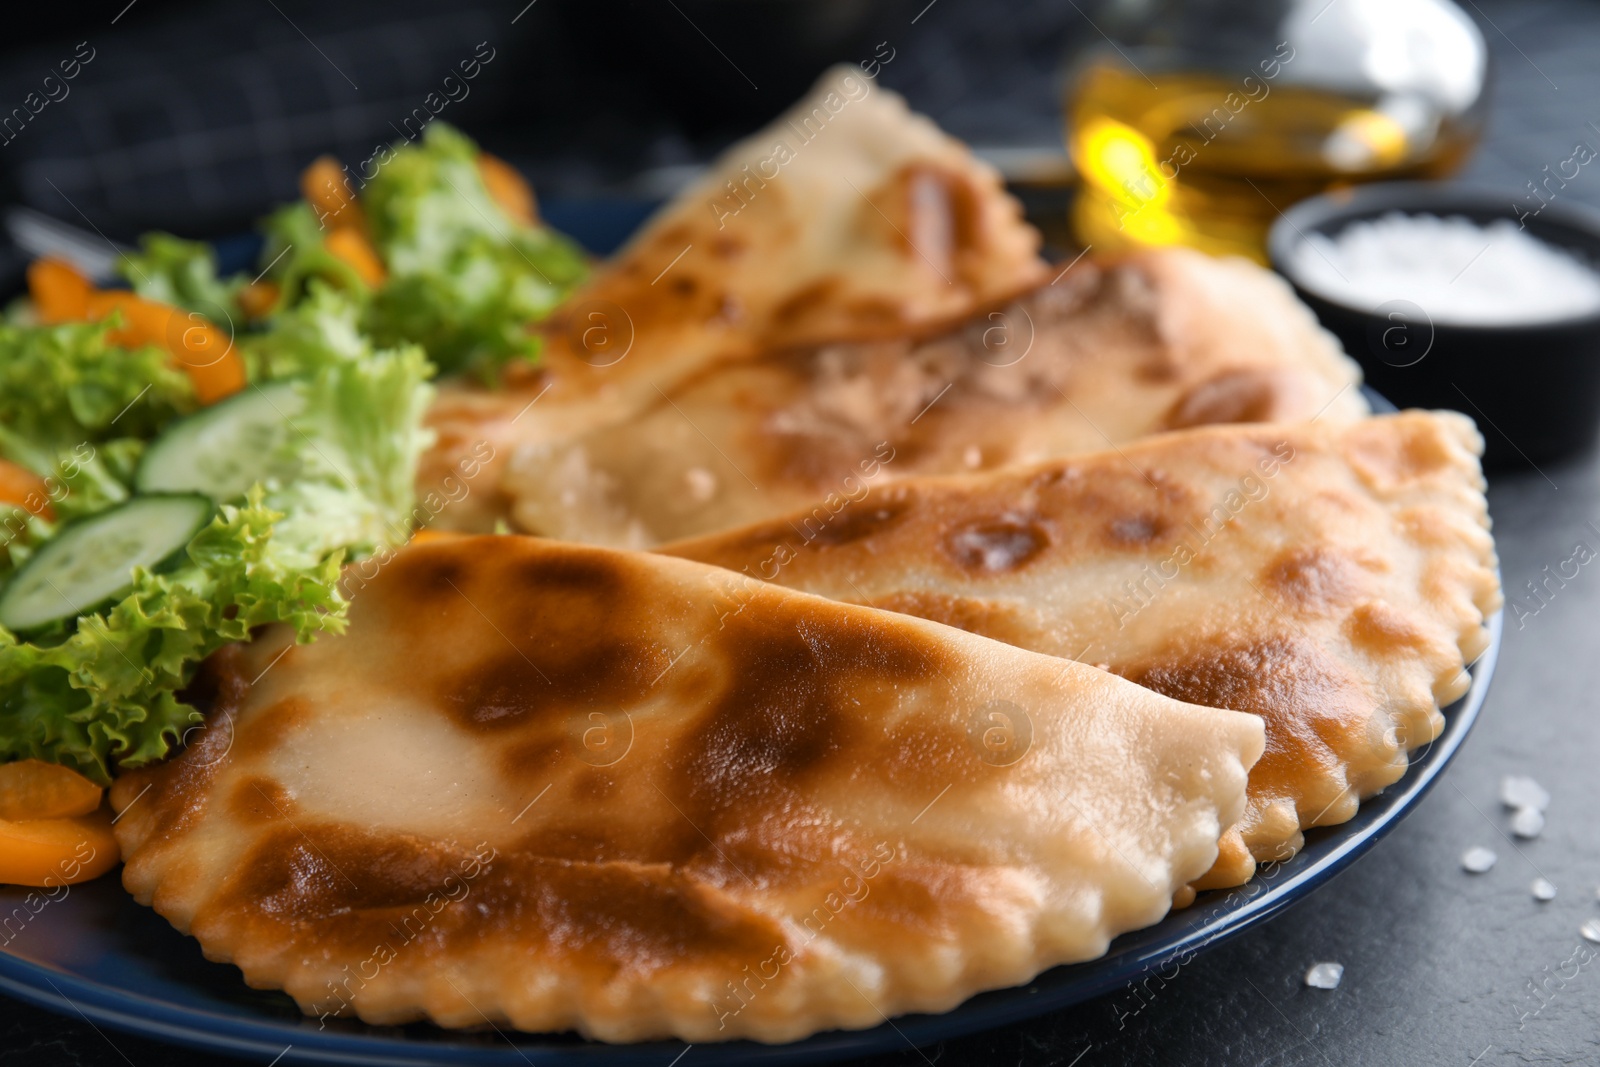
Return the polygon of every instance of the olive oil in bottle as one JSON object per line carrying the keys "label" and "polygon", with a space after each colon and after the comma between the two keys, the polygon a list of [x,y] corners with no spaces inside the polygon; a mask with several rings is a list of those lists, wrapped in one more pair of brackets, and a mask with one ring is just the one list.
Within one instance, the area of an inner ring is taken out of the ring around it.
{"label": "olive oil in bottle", "polygon": [[1266,232],[1280,212],[1299,200],[1342,184],[1386,179],[1443,177],[1459,168],[1477,141],[1480,109],[1452,107],[1395,79],[1364,86],[1360,77],[1328,77],[1317,40],[1262,44],[1243,62],[1236,51],[1226,62],[1197,50],[1104,49],[1080,65],[1066,97],[1067,138],[1083,186],[1073,207],[1073,228],[1079,242],[1106,251],[1137,246],[1183,244],[1217,254],[1242,254],[1264,263]]}

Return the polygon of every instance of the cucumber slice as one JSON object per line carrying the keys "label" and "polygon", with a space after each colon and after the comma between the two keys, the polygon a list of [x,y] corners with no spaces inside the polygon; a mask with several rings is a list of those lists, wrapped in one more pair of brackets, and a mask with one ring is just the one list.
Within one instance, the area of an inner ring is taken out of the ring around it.
{"label": "cucumber slice", "polygon": [[201,493],[220,503],[242,496],[256,481],[291,479],[297,471],[282,459],[282,446],[290,431],[289,420],[302,412],[306,399],[293,382],[283,381],[248,389],[173,424],[146,448],[135,476],[136,488],[143,493]]}
{"label": "cucumber slice", "polygon": [[181,552],[209,520],[215,508],[211,500],[198,494],[141,496],[67,526],[40,547],[0,591],[0,624],[15,632],[24,632],[92,611],[130,588],[134,567],[152,567]]}

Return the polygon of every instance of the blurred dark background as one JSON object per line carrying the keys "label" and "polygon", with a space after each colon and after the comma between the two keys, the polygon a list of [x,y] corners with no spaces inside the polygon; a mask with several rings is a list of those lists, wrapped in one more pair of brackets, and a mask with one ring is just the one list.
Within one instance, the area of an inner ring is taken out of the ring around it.
{"label": "blurred dark background", "polygon": [[[1086,0],[875,0],[449,0],[389,0],[385,2],[111,0],[89,4],[36,5],[8,12],[0,59],[0,202],[23,204],[122,241],[155,227],[197,237],[246,230],[270,205],[294,197],[299,169],[325,151],[353,165],[392,139],[432,93],[448,100],[438,113],[529,174],[556,224],[569,217],[584,231],[624,202],[639,204],[665,198],[707,157],[789,105],[828,64],[890,56],[879,79],[1025,184],[1065,179],[1059,80],[1065,56],[1102,40],[1096,19],[1104,5]],[[1600,98],[1600,69],[1591,58],[1600,27],[1600,6],[1585,0],[1464,3],[1497,54],[1486,140],[1464,176],[1518,196],[1540,162],[1564,159],[1574,139],[1591,135],[1584,106]],[[69,82],[43,80],[79,53],[92,56]],[[460,65],[483,55],[476,78],[460,81]],[[31,115],[24,101],[45,99],[56,98]]]}
{"label": "blurred dark background", "polygon": [[[94,56],[25,126],[0,129],[0,200],[18,202],[122,240],[156,227],[195,237],[245,228],[270,205],[295,196],[298,171],[315,155],[328,151],[353,164],[401,135],[401,127],[430,93],[455,96],[437,113],[527,172],[545,200],[658,199],[670,193],[690,167],[791,104],[828,63],[892,55],[881,82],[906,94],[958,134],[980,143],[1062,151],[1054,76],[1069,38],[1094,31],[1069,3],[1016,4],[999,20],[990,4],[961,0],[783,2],[779,0],[473,0],[340,3],[270,0],[223,4],[115,0],[109,3],[32,8],[9,23],[0,66],[0,116],[5,116],[75,51]],[[458,64],[493,55],[463,87]]]}

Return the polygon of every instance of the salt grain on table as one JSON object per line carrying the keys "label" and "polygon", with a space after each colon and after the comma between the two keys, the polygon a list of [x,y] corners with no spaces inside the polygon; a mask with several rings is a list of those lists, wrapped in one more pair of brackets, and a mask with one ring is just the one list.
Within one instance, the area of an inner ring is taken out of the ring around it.
{"label": "salt grain on table", "polygon": [[1466,218],[1392,212],[1380,218],[1353,222],[1333,237],[1313,232],[1290,253],[1292,271],[1303,286],[1333,301],[1374,312],[1393,301],[1403,300],[1418,306],[1432,323],[1471,325],[1547,322],[1600,313],[1600,274],[1572,254],[1532,236],[1507,218],[1481,226]]}
{"label": "salt grain on table", "polygon": [[1520,838],[1531,839],[1539,836],[1545,826],[1545,818],[1543,814],[1538,808],[1530,807],[1517,809],[1512,818],[1511,825],[1513,833]]}
{"label": "salt grain on table", "polygon": [[1548,809],[1551,797],[1549,793],[1533,778],[1521,775],[1509,775],[1502,778],[1500,786],[1500,799],[1506,807],[1515,809],[1528,808],[1535,808],[1542,812]]}
{"label": "salt grain on table", "polygon": [[1308,969],[1304,977],[1304,982],[1307,987],[1328,990],[1336,989],[1341,981],[1344,968],[1342,964],[1335,962],[1318,962]]}
{"label": "salt grain on table", "polygon": [[1466,851],[1462,856],[1461,861],[1463,868],[1470,873],[1480,874],[1489,871],[1497,863],[1497,855],[1490,849],[1478,845]]}

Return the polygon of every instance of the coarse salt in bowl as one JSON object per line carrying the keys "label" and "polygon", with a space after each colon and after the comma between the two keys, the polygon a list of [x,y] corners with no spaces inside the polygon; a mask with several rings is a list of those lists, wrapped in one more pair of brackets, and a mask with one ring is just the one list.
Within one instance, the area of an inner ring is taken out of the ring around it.
{"label": "coarse salt in bowl", "polygon": [[1312,233],[1295,247],[1290,259],[1298,281],[1331,300],[1372,311],[1389,300],[1404,299],[1421,307],[1433,322],[1460,325],[1510,325],[1556,321],[1600,313],[1600,274],[1572,253],[1533,236],[1510,218],[1497,218],[1483,225],[1461,215],[1408,214],[1393,210],[1374,219],[1354,221],[1335,234]]}
{"label": "coarse salt in bowl", "polygon": [[1401,407],[1450,408],[1473,417],[1485,439],[1485,466],[1536,466],[1593,444],[1600,419],[1600,212],[1559,197],[1529,205],[1502,193],[1421,181],[1358,185],[1313,197],[1286,210],[1268,235],[1271,262],[1362,367],[1369,385]]}

